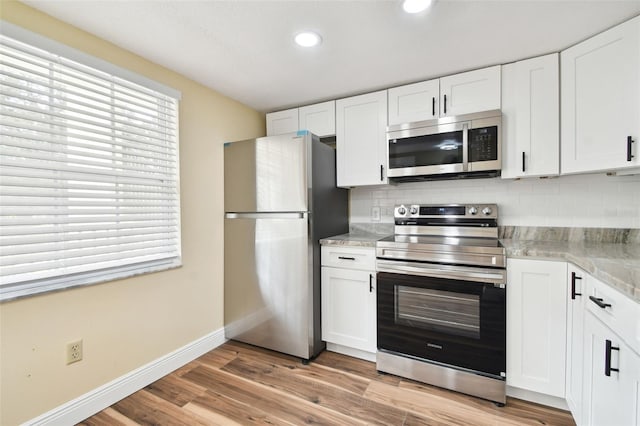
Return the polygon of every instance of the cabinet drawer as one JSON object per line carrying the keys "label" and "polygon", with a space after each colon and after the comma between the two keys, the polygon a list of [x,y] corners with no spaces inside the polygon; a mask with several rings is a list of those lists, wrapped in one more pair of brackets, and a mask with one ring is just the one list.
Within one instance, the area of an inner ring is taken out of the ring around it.
{"label": "cabinet drawer", "polygon": [[363,270],[375,270],[375,249],[372,247],[356,247],[334,246],[321,246],[321,262],[322,266],[327,266]]}
{"label": "cabinet drawer", "polygon": [[636,302],[594,278],[590,277],[590,283],[588,291],[588,296],[585,302],[588,310],[597,318],[610,328],[616,333],[637,352],[640,352],[640,305]]}

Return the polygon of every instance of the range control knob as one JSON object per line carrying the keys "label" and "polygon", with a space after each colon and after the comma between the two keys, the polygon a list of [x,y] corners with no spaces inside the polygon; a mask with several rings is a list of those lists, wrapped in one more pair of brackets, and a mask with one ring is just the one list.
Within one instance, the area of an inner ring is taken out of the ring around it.
{"label": "range control knob", "polygon": [[476,215],[478,211],[476,207],[473,206],[469,208],[468,213],[472,215]]}
{"label": "range control knob", "polygon": [[418,206],[414,205],[415,206],[411,206],[409,211],[411,215],[415,215],[418,214],[419,209]]}
{"label": "range control knob", "polygon": [[482,214],[484,214],[486,216],[490,215],[492,213],[492,209],[490,207],[486,207],[482,209]]}
{"label": "range control knob", "polygon": [[405,215],[407,211],[404,205],[402,205],[398,207],[397,212],[399,215],[403,216]]}

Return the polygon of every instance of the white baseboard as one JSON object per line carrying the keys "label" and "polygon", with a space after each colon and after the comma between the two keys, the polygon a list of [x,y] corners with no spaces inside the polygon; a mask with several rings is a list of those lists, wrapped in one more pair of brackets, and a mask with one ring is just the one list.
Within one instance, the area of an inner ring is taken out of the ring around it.
{"label": "white baseboard", "polygon": [[112,381],[24,423],[26,425],[66,425],[75,424],[114,404],[118,401],[150,384],[222,344],[226,341],[223,327],[213,332]]}
{"label": "white baseboard", "polygon": [[332,343],[326,342],[326,350],[350,356],[372,362],[376,362],[376,353],[372,353],[349,347]]}
{"label": "white baseboard", "polygon": [[513,397],[524,400],[560,409],[570,411],[565,399],[536,392],[514,387],[510,386],[507,386],[506,391],[507,395]]}

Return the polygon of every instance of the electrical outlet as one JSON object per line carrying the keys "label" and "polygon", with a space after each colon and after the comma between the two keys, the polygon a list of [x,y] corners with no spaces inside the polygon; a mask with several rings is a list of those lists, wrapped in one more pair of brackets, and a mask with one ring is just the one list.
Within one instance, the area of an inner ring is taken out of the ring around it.
{"label": "electrical outlet", "polygon": [[371,208],[371,220],[374,221],[380,221],[380,207],[376,206],[372,207]]}
{"label": "electrical outlet", "polygon": [[83,343],[82,339],[77,341],[73,342],[67,344],[67,357],[66,355],[67,364],[71,364],[83,360]]}

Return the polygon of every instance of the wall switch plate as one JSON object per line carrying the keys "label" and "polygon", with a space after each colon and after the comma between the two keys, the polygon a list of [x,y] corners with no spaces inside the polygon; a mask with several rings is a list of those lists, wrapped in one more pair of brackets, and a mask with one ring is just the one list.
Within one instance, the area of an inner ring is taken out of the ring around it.
{"label": "wall switch plate", "polygon": [[73,342],[67,344],[66,358],[67,364],[71,364],[82,360],[83,356],[83,343],[82,339],[77,341]]}
{"label": "wall switch plate", "polygon": [[380,215],[380,207],[376,206],[375,206],[371,208],[371,220],[374,221],[380,221],[381,216]]}

